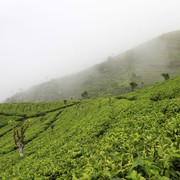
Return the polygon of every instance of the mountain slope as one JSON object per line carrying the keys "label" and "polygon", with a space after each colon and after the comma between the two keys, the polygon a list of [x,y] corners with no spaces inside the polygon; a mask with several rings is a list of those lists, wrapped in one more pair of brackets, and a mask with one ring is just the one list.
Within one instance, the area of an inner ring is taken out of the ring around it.
{"label": "mountain slope", "polygon": [[[179,180],[180,176],[180,152],[179,148],[180,144],[180,96],[179,92],[180,76],[174,78],[158,84],[133,92],[133,96],[137,99],[131,99],[132,93],[124,95],[127,99],[121,99],[117,97],[89,99],[80,101],[70,101],[65,104],[61,102],[53,103],[16,103],[0,104],[0,175],[0,179],[89,179],[169,179]],[[20,126],[23,121],[27,123],[28,127],[25,133],[25,158],[19,158],[19,152],[13,141],[13,126]],[[152,95],[161,93],[167,92],[165,96],[162,95],[161,99],[155,100],[151,99]]]}
{"label": "mountain slope", "polygon": [[113,57],[109,57],[108,60],[102,63],[98,64],[91,68],[81,72],[66,77],[53,80],[33,87],[27,91],[18,94],[6,100],[6,102],[27,101],[57,101],[65,99],[76,98],[80,98],[82,93],[87,90],[90,97],[100,95],[102,96],[106,94],[120,94],[130,90],[129,83],[131,81],[135,81],[138,85],[138,89],[145,85],[151,84],[162,80],[161,73],[168,73],[172,76],[178,75],[180,71],[180,31],[176,31],[174,32],[166,33],[152,40],[126,52],[119,55]]}
{"label": "mountain slope", "polygon": [[180,97],[180,77],[177,77],[169,81],[165,81],[161,83],[152,85],[135,92],[132,92],[128,94],[119,96],[118,98],[121,99],[128,99],[132,100],[143,99],[149,99],[154,101],[158,101],[164,99],[171,99],[175,98]]}

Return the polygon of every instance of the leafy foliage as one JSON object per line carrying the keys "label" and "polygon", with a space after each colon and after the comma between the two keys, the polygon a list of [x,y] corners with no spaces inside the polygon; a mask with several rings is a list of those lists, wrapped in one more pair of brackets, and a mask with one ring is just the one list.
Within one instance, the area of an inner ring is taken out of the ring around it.
{"label": "leafy foliage", "polygon": [[[68,101],[66,107],[63,102],[59,103],[37,103],[1,104],[0,109],[1,116],[0,123],[0,179],[100,179],[127,179],[131,180],[157,179],[162,180],[171,179],[178,180],[180,177],[180,110],[179,87],[180,77],[169,80],[126,95],[122,98],[100,98],[88,99],[77,102]],[[23,121],[29,122],[27,127],[25,140],[26,144],[25,148],[26,156],[22,159],[20,159],[18,151],[13,141],[13,132],[12,125],[21,123]],[[159,94],[160,98],[156,101],[151,99],[151,97]],[[129,100],[133,97],[136,97],[132,100]],[[26,114],[25,117],[20,115]]]}
{"label": "leafy foliage", "polygon": [[162,74],[161,75],[165,78],[163,79],[168,80],[170,77],[168,73],[164,73]]}
{"label": "leafy foliage", "polygon": [[134,89],[137,85],[138,84],[134,82],[130,82],[130,85],[133,92],[134,90]]}

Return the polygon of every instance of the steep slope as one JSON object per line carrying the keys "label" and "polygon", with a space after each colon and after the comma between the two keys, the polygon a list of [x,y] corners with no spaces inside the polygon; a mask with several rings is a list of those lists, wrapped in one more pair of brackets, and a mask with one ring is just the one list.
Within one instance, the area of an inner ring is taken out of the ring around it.
{"label": "steep slope", "polygon": [[127,99],[131,100],[144,99],[149,99],[153,101],[158,101],[164,99],[172,99],[176,97],[180,97],[180,76],[177,77],[169,81],[165,81],[161,83],[155,84],[142,89],[135,92],[127,93],[129,94],[119,96],[118,99]]}
{"label": "steep slope", "polygon": [[161,73],[169,73],[171,77],[179,74],[180,70],[180,31],[174,31],[176,32],[167,33],[160,36],[152,40],[126,52],[117,56],[109,57],[108,60],[82,72],[75,74],[62,78],[53,80],[36,86],[27,91],[18,94],[8,99],[7,102],[18,101],[57,101],[65,99],[76,98],[80,98],[82,93],[86,90],[90,97],[99,95],[103,96],[105,94],[120,94],[130,90],[129,83],[131,81],[135,81],[138,85],[138,89],[145,85],[151,84],[162,80]]}
{"label": "steep slope", "polygon": [[[100,98],[77,101],[70,101],[64,104],[60,102],[54,103],[26,103],[0,104],[0,157],[0,179],[83,179],[133,179],[170,179],[178,180],[180,177],[180,152],[179,148],[180,144],[180,96],[179,92],[180,76],[174,78],[126,95],[124,95],[124,99],[118,97]],[[12,127],[15,125],[20,126],[23,120],[29,125],[25,134],[25,157],[20,159],[18,150],[14,144]],[[161,98],[157,100],[151,99],[152,95],[161,94]],[[133,96],[137,98],[128,98]],[[164,97],[164,92],[167,92]]]}

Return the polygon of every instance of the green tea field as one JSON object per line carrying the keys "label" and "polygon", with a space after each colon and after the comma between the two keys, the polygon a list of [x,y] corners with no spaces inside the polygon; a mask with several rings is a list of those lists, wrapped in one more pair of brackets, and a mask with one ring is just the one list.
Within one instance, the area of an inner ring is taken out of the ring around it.
{"label": "green tea field", "polygon": [[[180,179],[180,75],[169,80],[149,86],[131,93],[113,97],[97,98],[59,102],[37,103],[14,103],[0,104],[0,179],[5,180],[47,180],[53,180],[57,179],[68,180],[145,180],[151,179],[154,180],[176,180]],[[24,157],[20,157],[19,150],[14,141],[13,135],[15,128],[21,128],[24,123],[28,126],[25,132],[25,136]]]}

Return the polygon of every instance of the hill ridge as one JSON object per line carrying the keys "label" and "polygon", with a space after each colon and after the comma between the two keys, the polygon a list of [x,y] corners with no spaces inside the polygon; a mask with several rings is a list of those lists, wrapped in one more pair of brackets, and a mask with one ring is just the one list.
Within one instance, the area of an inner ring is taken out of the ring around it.
{"label": "hill ridge", "polygon": [[146,85],[155,83],[164,80],[161,76],[162,73],[169,73],[171,77],[179,75],[180,69],[180,30],[176,31],[163,34],[160,36],[140,45],[121,54],[117,55],[113,57],[108,57],[106,61],[98,64],[90,68],[75,74],[60,78],[57,78],[51,81],[35,86],[24,92],[19,93],[7,99],[6,102],[16,102],[57,101],[65,99],[76,99],[81,98],[81,94],[85,91],[87,91],[90,97],[97,96],[97,94],[102,95],[109,94],[118,95],[130,90],[129,82],[135,81],[140,89],[142,81]]}

